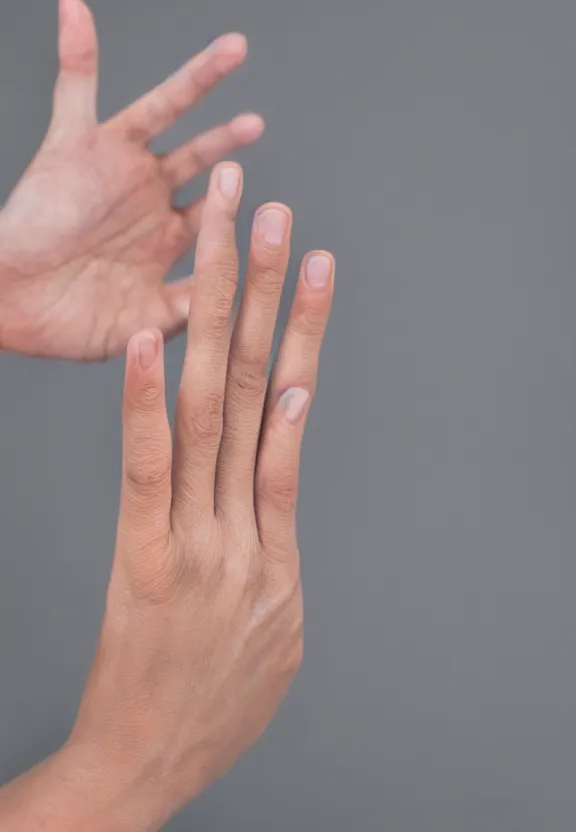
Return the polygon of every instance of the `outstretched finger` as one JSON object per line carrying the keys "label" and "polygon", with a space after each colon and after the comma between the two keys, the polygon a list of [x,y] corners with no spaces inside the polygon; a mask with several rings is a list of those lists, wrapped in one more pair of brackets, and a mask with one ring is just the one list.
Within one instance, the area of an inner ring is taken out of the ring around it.
{"label": "outstretched finger", "polygon": [[261,137],[264,130],[263,118],[255,114],[243,114],[224,124],[195,137],[185,144],[163,157],[160,162],[162,171],[174,189],[178,189],[201,173],[207,170],[223,158],[242,147],[248,146]]}
{"label": "outstretched finger", "polygon": [[238,282],[238,256],[235,231],[236,216],[242,192],[242,173],[240,167],[231,163],[224,163],[214,169],[208,190],[195,255],[194,279],[191,284],[190,315],[188,325],[188,340],[176,410],[172,516],[174,522],[188,525],[192,516],[202,512],[213,512],[216,464],[222,429],[224,397],[232,310]]}
{"label": "outstretched finger", "polygon": [[93,126],[97,121],[98,47],[96,30],[93,16],[84,0],[59,0],[59,72],[55,88],[51,130],[69,134]]}
{"label": "outstretched finger", "polygon": [[146,144],[161,135],[223,79],[240,66],[246,57],[247,49],[246,38],[240,34],[232,33],[218,38],[209,47],[193,58],[165,81],[139,99],[111,120],[111,124],[116,128],[126,133],[132,140]]}
{"label": "outstretched finger", "polygon": [[149,545],[167,540],[170,532],[171,474],[171,433],[166,409],[162,334],[157,330],[149,328],[132,337],[128,345],[123,408],[123,469],[119,534],[130,550],[140,551]]}
{"label": "outstretched finger", "polygon": [[320,351],[330,311],[333,291],[334,259],[327,252],[313,252],[304,260],[296,290],[296,294],[270,384],[256,471],[255,494],[255,507],[260,538],[264,548],[273,558],[279,560],[294,550],[300,454],[307,412],[316,388]]}

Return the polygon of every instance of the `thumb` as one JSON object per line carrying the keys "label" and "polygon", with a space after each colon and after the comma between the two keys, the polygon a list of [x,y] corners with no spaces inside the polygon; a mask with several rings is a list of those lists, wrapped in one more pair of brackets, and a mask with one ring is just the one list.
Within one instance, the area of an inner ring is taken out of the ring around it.
{"label": "thumb", "polygon": [[97,119],[98,49],[97,35],[93,15],[83,0],[59,0],[59,73],[54,93],[53,115],[51,128],[64,135],[82,130],[95,124]]}

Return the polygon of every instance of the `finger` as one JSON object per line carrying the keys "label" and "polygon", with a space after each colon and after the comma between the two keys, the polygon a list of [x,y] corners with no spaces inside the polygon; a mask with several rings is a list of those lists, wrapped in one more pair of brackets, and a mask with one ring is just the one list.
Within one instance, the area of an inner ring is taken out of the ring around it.
{"label": "finger", "polygon": [[94,20],[91,12],[83,0],[60,0],[59,9],[60,14],[59,27],[59,73],[55,88],[51,129],[69,133],[85,129],[96,124],[98,53],[98,44]]}
{"label": "finger", "polygon": [[188,239],[188,246],[197,239],[200,230],[205,201],[205,197],[201,197],[183,208],[176,208],[175,211],[182,219]]}
{"label": "finger", "polygon": [[295,298],[270,385],[257,464],[255,491],[255,508],[260,537],[264,549],[276,560],[288,556],[295,547],[295,534],[300,452],[306,415],[316,387],[320,351],[329,315],[333,290],[334,261],[330,253],[316,252],[305,258],[298,283]]}
{"label": "finger", "polygon": [[264,130],[264,121],[260,116],[253,114],[245,114],[237,117],[228,123],[217,127],[194,138],[189,142],[164,157],[161,161],[161,169],[173,188],[177,189],[236,150],[251,144],[261,137]]}
{"label": "finger", "polygon": [[129,543],[129,547],[138,549],[167,539],[170,531],[171,473],[171,439],[165,399],[162,335],[153,329],[140,332],[131,339],[128,345],[123,408],[123,462],[121,506],[119,532],[123,542]]}
{"label": "finger", "polygon": [[246,57],[247,45],[245,37],[240,34],[232,33],[219,38],[201,53],[193,58],[167,80],[134,103],[112,120],[114,126],[128,134],[131,139],[145,144],[157,137],[169,128],[189,109],[199,102],[201,98],[229,74],[240,66]]}
{"label": "finger", "polygon": [[139,319],[136,326],[132,324],[132,332],[146,327],[158,328],[161,332],[165,342],[169,341],[186,329],[189,314],[192,283],[191,277],[189,277],[161,285],[155,294],[151,296],[150,301],[139,310]]}
{"label": "finger", "polygon": [[229,323],[238,281],[238,256],[235,237],[235,221],[242,189],[242,172],[238,165],[225,163],[216,167],[211,178],[196,249],[194,276],[192,283],[191,306],[188,327],[188,340],[176,410],[176,449],[174,470],[173,523],[183,519],[186,526],[190,519],[190,512],[214,510],[215,468],[222,427],[224,393],[229,341]]}
{"label": "finger", "polygon": [[267,385],[267,374],[277,314],[289,259],[290,235],[292,220],[290,209],[283,205],[270,204],[262,207],[255,217],[246,279],[239,311],[232,337],[225,397],[223,434],[218,460],[216,488],[217,507],[228,503],[245,504],[248,494],[250,511],[253,511],[253,501],[255,464]]}

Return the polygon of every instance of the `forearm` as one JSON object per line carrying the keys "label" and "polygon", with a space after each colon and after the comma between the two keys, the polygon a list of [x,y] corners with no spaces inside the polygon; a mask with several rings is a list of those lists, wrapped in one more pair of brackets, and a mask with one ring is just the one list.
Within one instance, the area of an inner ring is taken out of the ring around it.
{"label": "forearm", "polygon": [[65,747],[35,768],[0,789],[0,828],[5,832],[103,832],[154,832],[160,829],[166,819],[154,804],[150,793],[114,772],[107,771],[90,763],[84,754],[72,748]]}

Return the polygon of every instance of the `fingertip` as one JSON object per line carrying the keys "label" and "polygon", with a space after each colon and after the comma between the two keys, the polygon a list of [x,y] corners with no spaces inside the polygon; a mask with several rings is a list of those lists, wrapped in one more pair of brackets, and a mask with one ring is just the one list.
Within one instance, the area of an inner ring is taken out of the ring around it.
{"label": "fingertip", "polygon": [[240,141],[248,142],[257,140],[265,132],[266,126],[265,121],[261,115],[254,113],[241,113],[232,120],[230,127],[236,138]]}
{"label": "fingertip", "polygon": [[59,54],[61,70],[81,76],[85,76],[91,79],[97,71],[98,49],[98,44],[94,18],[90,9],[83,0],[60,0],[59,11],[60,30],[59,35]]}
{"label": "fingertip", "polygon": [[84,0],[59,0],[59,16],[60,26],[63,27],[70,25],[76,26],[86,19],[92,22],[92,12]]}
{"label": "fingertip", "polygon": [[137,364],[140,369],[146,372],[152,368],[156,361],[160,353],[163,343],[163,336],[160,330],[156,328],[149,328],[139,332],[133,336],[128,343],[127,352],[128,357],[131,363]]}
{"label": "fingertip", "polygon": [[248,48],[248,44],[246,36],[239,32],[229,32],[218,37],[207,48],[208,53],[214,52],[232,54],[236,55],[240,58],[246,56]]}

